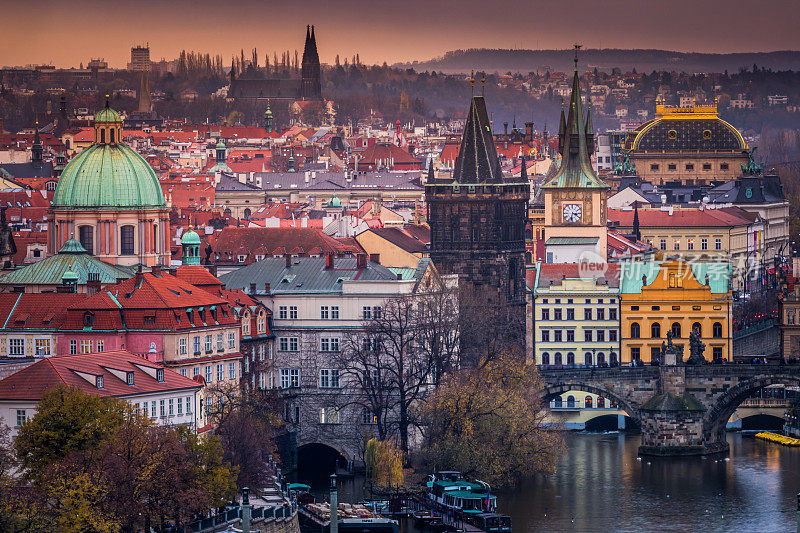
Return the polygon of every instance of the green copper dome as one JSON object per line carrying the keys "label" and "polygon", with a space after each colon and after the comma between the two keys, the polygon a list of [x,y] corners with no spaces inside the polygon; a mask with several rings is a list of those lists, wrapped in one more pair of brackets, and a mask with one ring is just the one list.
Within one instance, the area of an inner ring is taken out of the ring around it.
{"label": "green copper dome", "polygon": [[58,251],[58,254],[87,254],[87,251],[76,238],[71,238],[66,240],[62,246]]}
{"label": "green copper dome", "polygon": [[221,137],[216,145],[216,150],[226,150],[227,147]]}
{"label": "green copper dome", "polygon": [[155,173],[148,163],[134,150],[123,144],[95,144],[82,151],[68,163],[59,179],[52,204],[53,208],[79,208],[90,207],[111,209],[118,208],[136,208],[163,207],[165,203],[163,193]]}
{"label": "green copper dome", "polygon": [[106,107],[102,109],[95,114],[94,119],[95,124],[102,123],[117,123],[122,121],[121,116],[116,111],[109,107],[107,101]]}
{"label": "green copper dome", "polygon": [[[76,282],[79,280],[79,276],[74,272],[71,270],[66,270],[62,276],[62,280],[66,282]],[[70,267],[71,269],[71,264]]]}
{"label": "green copper dome", "polygon": [[182,235],[181,240],[181,245],[200,245],[201,241],[199,236],[193,229],[189,229]]}
{"label": "green copper dome", "polygon": [[332,208],[337,208],[342,206],[341,200],[335,195],[333,195],[331,199],[327,202],[326,206]]}

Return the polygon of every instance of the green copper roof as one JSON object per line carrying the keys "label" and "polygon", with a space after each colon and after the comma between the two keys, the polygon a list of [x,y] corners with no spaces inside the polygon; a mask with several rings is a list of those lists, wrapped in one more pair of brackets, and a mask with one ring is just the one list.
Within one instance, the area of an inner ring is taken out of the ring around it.
{"label": "green copper roof", "polygon": [[200,245],[201,243],[199,235],[193,230],[189,229],[182,235],[181,240],[181,245]]}
{"label": "green copper roof", "polygon": [[86,254],[88,252],[77,239],[71,238],[66,241],[58,251],[59,254],[77,254],[81,253]]}
{"label": "green copper roof", "polygon": [[326,203],[326,207],[330,207],[332,208],[337,207],[341,207],[341,200],[335,195]]}
{"label": "green copper roof", "polygon": [[[87,283],[89,273],[97,273],[102,284],[115,283],[118,278],[127,279],[133,275],[131,270],[112,265],[87,253],[83,247],[73,239],[66,241],[59,253],[35,263],[21,267],[0,277],[0,284],[9,285],[56,285],[61,284],[65,274],[70,271],[77,276],[77,283],[82,285]],[[77,248],[72,242],[77,243]]]}
{"label": "green copper roof", "polygon": [[216,149],[219,150],[226,150],[227,148],[221,137],[216,145]]}
{"label": "green copper roof", "polygon": [[107,106],[99,111],[95,114],[94,119],[95,124],[102,123],[117,123],[122,121],[121,117],[116,111],[112,109]]}
{"label": "green copper roof", "polygon": [[598,178],[593,169],[590,158],[587,134],[592,134],[592,121],[589,114],[585,122],[577,66],[577,56],[576,54],[572,91],[567,119],[565,121],[563,107],[561,113],[559,137],[562,145],[562,158],[560,166],[556,174],[541,188],[576,188],[609,189],[608,185]]}
{"label": "green copper roof", "polygon": [[52,207],[71,208],[96,207],[112,209],[117,208],[144,208],[163,207],[165,203],[163,194],[157,178],[152,168],[139,154],[124,144],[105,145],[95,144],[80,152],[66,167],[59,180],[52,203]]}
{"label": "green copper roof", "polygon": [[[643,276],[646,276],[647,284],[651,284],[659,273],[662,261],[633,262],[627,261],[622,263],[620,275],[620,294],[640,294],[643,286]],[[699,283],[704,284],[706,275],[708,275],[711,294],[725,294],[728,289],[728,284],[731,274],[731,265],[726,262],[697,262],[691,264],[692,274]]]}
{"label": "green copper roof", "polygon": [[73,281],[78,282],[79,278],[78,274],[73,271],[68,269],[63,273],[62,278],[63,281]]}

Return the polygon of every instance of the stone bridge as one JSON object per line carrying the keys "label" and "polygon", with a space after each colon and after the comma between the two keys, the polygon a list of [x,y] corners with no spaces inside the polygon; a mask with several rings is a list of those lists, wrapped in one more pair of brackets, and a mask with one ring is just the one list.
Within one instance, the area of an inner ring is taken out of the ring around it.
{"label": "stone bridge", "polygon": [[539,367],[544,383],[541,399],[546,402],[572,389],[596,394],[616,402],[642,428],[642,443],[638,452],[643,455],[691,455],[727,452],[729,447],[725,437],[726,422],[741,403],[759,389],[773,384],[800,385],[800,365],[681,365],[601,368],[589,367],[555,368]]}

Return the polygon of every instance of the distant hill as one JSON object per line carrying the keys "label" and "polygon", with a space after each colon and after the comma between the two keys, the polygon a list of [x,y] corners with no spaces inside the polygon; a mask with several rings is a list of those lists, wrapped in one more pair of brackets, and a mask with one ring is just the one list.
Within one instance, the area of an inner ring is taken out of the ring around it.
{"label": "distant hill", "polygon": [[[692,73],[697,72],[737,72],[741,69],[752,69],[753,65],[774,70],[800,70],[800,51],[779,51],[759,53],[734,53],[726,54],[690,53],[661,50],[635,49],[585,49],[579,55],[581,67],[609,72],[614,68],[619,68],[623,72],[631,71],[635,68],[637,72],[672,71]],[[395,64],[400,68],[414,68],[417,72],[434,71],[448,73],[469,73],[472,69],[489,72],[520,72],[567,71],[572,69],[574,50],[522,50],[500,49],[469,49],[450,51],[441,57],[426,61]]]}

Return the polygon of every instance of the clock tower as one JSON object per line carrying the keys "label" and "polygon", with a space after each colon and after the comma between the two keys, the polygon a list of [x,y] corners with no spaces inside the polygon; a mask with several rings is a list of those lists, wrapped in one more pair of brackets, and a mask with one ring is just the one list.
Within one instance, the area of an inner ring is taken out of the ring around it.
{"label": "clock tower", "polygon": [[567,118],[562,107],[559,132],[559,151],[561,155],[561,164],[554,176],[542,186],[545,203],[545,245],[546,263],[605,262],[607,257],[606,203],[609,186],[598,178],[592,167],[591,156],[594,150],[594,140],[591,109],[587,110],[585,122],[577,66],[577,51],[580,46],[576,45],[575,66],[572,91]]}

